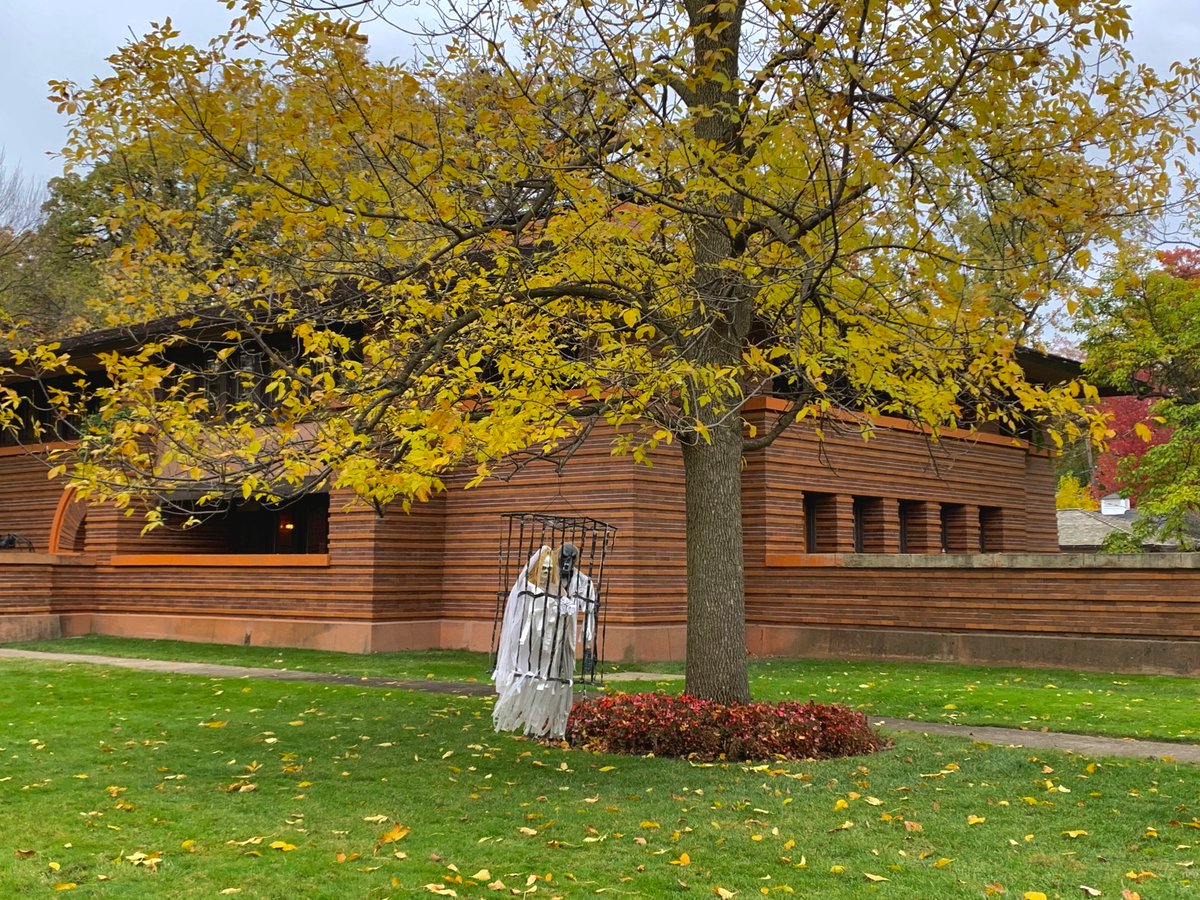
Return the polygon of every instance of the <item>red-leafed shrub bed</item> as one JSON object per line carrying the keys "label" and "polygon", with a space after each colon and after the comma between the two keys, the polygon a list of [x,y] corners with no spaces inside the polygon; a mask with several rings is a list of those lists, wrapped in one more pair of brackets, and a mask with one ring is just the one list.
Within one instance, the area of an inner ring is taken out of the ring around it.
{"label": "red-leafed shrub bed", "polygon": [[570,715],[565,738],[571,745],[605,753],[683,757],[706,761],[719,760],[819,759],[860,755],[874,752],[887,745],[862,714],[843,706],[793,701],[725,705],[684,695],[615,693],[577,702]]}

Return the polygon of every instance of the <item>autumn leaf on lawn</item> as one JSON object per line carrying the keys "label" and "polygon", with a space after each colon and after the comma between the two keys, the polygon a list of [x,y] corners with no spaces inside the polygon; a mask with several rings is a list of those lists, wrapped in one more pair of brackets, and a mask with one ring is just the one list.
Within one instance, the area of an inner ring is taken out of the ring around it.
{"label": "autumn leaf on lawn", "polygon": [[1003,884],[996,882],[986,883],[984,887],[984,893],[986,897],[991,897],[1001,895],[1006,892]]}
{"label": "autumn leaf on lawn", "polygon": [[671,865],[686,866],[691,862],[689,854],[685,852],[680,854],[678,859],[669,861]]}
{"label": "autumn leaf on lawn", "polygon": [[1080,890],[1088,897],[1097,897],[1102,896],[1102,891],[1093,887],[1085,885],[1080,885]]}
{"label": "autumn leaf on lawn", "polygon": [[198,727],[213,728],[224,728],[229,723],[226,721],[209,721],[211,722],[200,723]]}
{"label": "autumn leaf on lawn", "polygon": [[29,858],[35,856],[38,852],[35,850],[28,850],[18,849],[14,851],[14,855],[18,858]]}
{"label": "autumn leaf on lawn", "polygon": [[536,829],[530,828],[526,826],[523,826],[518,829],[521,834],[528,836],[533,836],[538,833]]}
{"label": "autumn leaf on lawn", "polygon": [[868,881],[875,882],[886,882],[890,880],[883,876],[867,872],[863,872],[864,876]]}
{"label": "autumn leaf on lawn", "polygon": [[448,888],[443,884],[431,884],[424,885],[425,890],[433,894],[452,897],[458,897],[457,893],[453,888]]}
{"label": "autumn leaf on lawn", "polygon": [[986,817],[982,817],[977,815],[970,815],[967,819],[967,825],[977,825],[986,822]]}
{"label": "autumn leaf on lawn", "polygon": [[1087,830],[1066,830],[1061,832],[1061,834],[1073,839],[1088,835]]}
{"label": "autumn leaf on lawn", "polygon": [[148,868],[153,871],[157,871],[157,867],[161,861],[161,853],[157,852],[146,854],[141,852],[137,852],[125,856],[125,860],[136,866],[140,866]]}
{"label": "autumn leaf on lawn", "polygon": [[54,884],[54,890],[59,891],[72,890],[77,888],[77,884],[73,882],[63,882]]}
{"label": "autumn leaf on lawn", "polygon": [[953,861],[952,859],[943,857],[937,860],[933,865],[933,868],[938,869],[944,868],[950,865]]}
{"label": "autumn leaf on lawn", "polygon": [[1038,891],[1027,891],[1022,895],[1024,900],[1048,900],[1047,896],[1044,892]]}
{"label": "autumn leaf on lawn", "polygon": [[379,840],[381,845],[401,840],[409,834],[411,829],[399,823],[394,822],[392,827],[387,831],[380,835]]}
{"label": "autumn leaf on lawn", "polygon": [[714,894],[723,900],[731,900],[737,893],[736,891],[732,891],[719,886],[714,887]]}
{"label": "autumn leaf on lawn", "polygon": [[911,832],[919,832],[923,831],[923,827],[920,823],[913,821],[905,821],[904,824],[905,830]]}
{"label": "autumn leaf on lawn", "polygon": [[278,840],[273,842],[268,846],[272,849],[276,849],[285,852],[295,851],[296,846],[285,841]]}

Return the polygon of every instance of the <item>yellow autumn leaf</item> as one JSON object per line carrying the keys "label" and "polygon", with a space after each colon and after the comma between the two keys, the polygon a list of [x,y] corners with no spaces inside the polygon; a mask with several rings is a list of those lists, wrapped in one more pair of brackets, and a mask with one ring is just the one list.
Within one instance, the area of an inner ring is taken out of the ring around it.
{"label": "yellow autumn leaf", "polygon": [[829,869],[830,873],[837,874],[843,874],[846,870],[844,866],[840,865],[833,865]]}
{"label": "yellow autumn leaf", "polygon": [[712,892],[722,900],[731,900],[737,893],[736,891],[732,891],[717,885]]}
{"label": "yellow autumn leaf", "polygon": [[848,802],[844,799],[838,799],[833,806],[834,810],[843,810],[848,808]]}
{"label": "yellow autumn leaf", "polygon": [[1138,422],[1134,426],[1135,433],[1143,442],[1148,443],[1152,440],[1152,433],[1148,426],[1142,422]]}
{"label": "yellow autumn leaf", "polygon": [[1081,830],[1066,830],[1061,832],[1061,834],[1073,839],[1088,835],[1088,831],[1079,829]]}
{"label": "yellow autumn leaf", "polygon": [[211,728],[224,728],[229,723],[226,721],[212,721],[210,722],[200,723],[200,727]]}
{"label": "yellow autumn leaf", "polygon": [[600,767],[598,771],[604,773],[602,772],[607,772],[614,771],[617,767],[610,765],[605,765],[607,766]]}
{"label": "yellow autumn leaf", "polygon": [[385,844],[398,841],[403,839],[410,833],[411,829],[399,823],[393,823],[392,827],[387,831],[380,835],[379,840],[380,844]]}
{"label": "yellow autumn leaf", "polygon": [[54,890],[57,891],[71,890],[77,888],[77,884],[73,882],[63,882],[54,884]]}
{"label": "yellow autumn leaf", "polygon": [[969,815],[967,821],[967,825],[977,825],[986,822],[986,817],[983,817],[975,815]]}
{"label": "yellow autumn leaf", "polygon": [[484,881],[488,881],[492,878],[490,871],[486,868],[482,868],[470,877],[475,880]]}
{"label": "yellow autumn leaf", "polygon": [[949,858],[941,857],[933,864],[933,868],[938,869],[944,868],[949,865],[954,861]]}
{"label": "yellow autumn leaf", "polygon": [[661,827],[657,821],[642,821],[639,826],[644,829],[657,829]]}
{"label": "yellow autumn leaf", "polygon": [[523,826],[518,829],[521,834],[528,836],[533,836],[537,834],[537,830],[526,826]]}
{"label": "yellow autumn leaf", "polygon": [[436,884],[433,883],[424,885],[425,890],[431,893],[442,896],[457,897],[457,893],[454,889],[448,888],[443,884]]}
{"label": "yellow autumn leaf", "polygon": [[1047,895],[1040,891],[1027,891],[1022,895],[1024,900],[1048,900]]}
{"label": "yellow autumn leaf", "polygon": [[678,859],[669,861],[671,865],[686,866],[691,862],[689,854],[685,852],[680,854]]}
{"label": "yellow autumn leaf", "polygon": [[285,852],[295,851],[296,846],[285,841],[278,840],[273,842],[268,846],[272,849],[276,849]]}
{"label": "yellow autumn leaf", "polygon": [[867,872],[864,872],[864,877],[871,882],[886,882],[890,880],[883,876]]}

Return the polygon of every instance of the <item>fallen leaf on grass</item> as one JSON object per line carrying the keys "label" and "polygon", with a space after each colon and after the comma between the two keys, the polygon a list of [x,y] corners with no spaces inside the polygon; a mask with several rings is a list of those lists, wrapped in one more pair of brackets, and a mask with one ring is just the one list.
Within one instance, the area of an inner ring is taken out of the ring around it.
{"label": "fallen leaf on grass", "polygon": [[66,882],[64,883],[57,883],[53,886],[55,891],[73,890],[73,889],[77,888],[77,884],[73,882]]}
{"label": "fallen leaf on grass", "polygon": [[272,842],[269,846],[272,849],[276,849],[285,852],[295,851],[297,846],[281,840],[279,840]]}
{"label": "fallen leaf on grass", "polygon": [[1080,890],[1088,897],[1097,897],[1102,896],[1102,891],[1093,887],[1085,885],[1080,885]]}
{"label": "fallen leaf on grass", "polygon": [[226,721],[212,721],[212,722],[199,723],[199,727],[212,728],[224,728],[229,723]]}
{"label": "fallen leaf on grass", "polygon": [[536,829],[531,828],[523,826],[518,829],[521,834],[528,836],[534,836],[538,833]]}
{"label": "fallen leaf on grass", "polygon": [[29,858],[35,856],[38,852],[35,850],[26,850],[18,849],[14,851],[14,855],[18,858]]}
{"label": "fallen leaf on grass", "polygon": [[457,893],[454,889],[448,888],[443,884],[432,883],[424,885],[425,890],[433,894],[452,897],[458,897]]}
{"label": "fallen leaf on grass", "polygon": [[1048,900],[1047,896],[1044,892],[1038,891],[1027,891],[1022,895],[1024,900]]}
{"label": "fallen leaf on grass", "polygon": [[1070,830],[1062,831],[1061,834],[1070,838],[1075,839],[1083,836],[1087,836],[1088,832],[1085,830],[1077,830]]}
{"label": "fallen leaf on grass", "polygon": [[864,876],[868,881],[875,882],[886,882],[890,880],[883,876],[867,872],[863,872]]}
{"label": "fallen leaf on grass", "polygon": [[388,821],[389,817],[385,815],[375,815],[363,817],[363,821],[374,824],[382,824]]}
{"label": "fallen leaf on grass", "polygon": [[379,837],[380,844],[385,844],[401,840],[407,836],[411,831],[411,829],[399,823],[393,823],[393,826]]}
{"label": "fallen leaf on grass", "polygon": [[738,893],[735,891],[731,891],[717,885],[714,889],[714,893],[722,900],[730,900]]}
{"label": "fallen leaf on grass", "polygon": [[669,861],[671,865],[682,866],[687,866],[691,862],[689,854],[683,852],[678,859]]}
{"label": "fallen leaf on grass", "polygon": [[235,887],[231,887],[221,890],[219,893],[222,895],[231,895],[241,893],[242,889]]}

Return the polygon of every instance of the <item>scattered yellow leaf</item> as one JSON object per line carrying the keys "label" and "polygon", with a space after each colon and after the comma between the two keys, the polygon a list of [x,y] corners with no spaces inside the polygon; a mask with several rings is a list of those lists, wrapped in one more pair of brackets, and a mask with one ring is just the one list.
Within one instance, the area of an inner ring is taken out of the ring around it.
{"label": "scattered yellow leaf", "polygon": [[224,728],[229,723],[226,721],[210,721],[212,722],[200,723],[200,727],[211,728]]}
{"label": "scattered yellow leaf", "polygon": [[1022,895],[1024,900],[1048,900],[1047,896],[1044,892],[1038,891],[1027,891]]}
{"label": "scattered yellow leaf", "polygon": [[669,861],[671,865],[686,866],[691,862],[689,854],[685,852],[680,854],[678,859]]}
{"label": "scattered yellow leaf", "polygon": [[883,876],[867,872],[864,872],[864,877],[871,882],[886,882],[890,880]]}
{"label": "scattered yellow leaf", "polygon": [[273,841],[269,846],[272,849],[276,849],[285,852],[295,851],[296,847],[297,846],[281,840]]}
{"label": "scattered yellow leaf", "polygon": [[977,825],[986,822],[986,817],[983,817],[975,815],[969,815],[967,821],[967,825]]}
{"label": "scattered yellow leaf", "polygon": [[411,829],[399,823],[393,823],[393,826],[387,831],[380,835],[379,840],[380,844],[384,844],[398,841],[404,838],[410,833]]}
{"label": "scattered yellow leaf", "polygon": [[953,860],[949,858],[941,857],[933,864],[933,868],[938,869],[944,868],[951,864]]}
{"label": "scattered yellow leaf", "polygon": [[1088,835],[1087,830],[1067,830],[1060,833],[1063,835],[1073,839]]}
{"label": "scattered yellow leaf", "polygon": [[71,890],[77,888],[77,884],[73,882],[64,882],[54,884],[54,890],[57,891]]}

